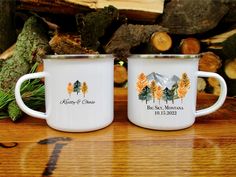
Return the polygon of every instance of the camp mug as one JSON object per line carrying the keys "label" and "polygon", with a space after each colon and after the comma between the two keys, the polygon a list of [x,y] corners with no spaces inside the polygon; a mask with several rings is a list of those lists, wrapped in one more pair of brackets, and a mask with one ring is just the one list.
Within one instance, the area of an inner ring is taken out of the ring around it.
{"label": "camp mug", "polygon": [[[20,108],[26,113],[31,116],[39,118],[46,119],[48,125],[53,128],[58,130],[72,132],[81,132],[97,130],[107,126],[113,121],[113,67],[114,61],[112,55],[91,55],[47,55],[43,61],[44,63],[44,70],[43,72],[27,74],[21,77],[17,82],[15,89],[15,94],[16,100]],[[31,109],[25,105],[20,94],[20,88],[23,82],[30,79],[41,78],[45,76],[45,98],[46,112],[40,112]]]}
{"label": "camp mug", "polygon": [[[220,108],[226,99],[227,89],[224,79],[219,75],[215,73],[198,71],[198,66],[200,55],[176,55],[158,54],[156,55],[131,55],[128,59],[128,119],[133,123],[139,126],[152,129],[161,130],[174,130],[183,129],[191,126],[195,121],[195,117],[197,117],[209,114]],[[197,86],[197,77],[212,77],[217,78],[221,86],[221,91],[218,100],[210,107],[200,110],[196,110]]]}

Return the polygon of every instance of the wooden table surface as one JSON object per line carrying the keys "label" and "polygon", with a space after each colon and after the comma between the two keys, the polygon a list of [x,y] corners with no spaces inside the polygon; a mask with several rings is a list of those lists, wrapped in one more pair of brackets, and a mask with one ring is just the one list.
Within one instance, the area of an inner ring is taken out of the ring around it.
{"label": "wooden table surface", "polygon": [[[114,122],[109,126],[101,130],[87,133],[70,133],[60,132],[52,129],[47,126],[45,120],[37,119],[25,116],[21,121],[14,123],[7,119],[0,121],[0,177],[19,177],[23,176],[32,177],[42,176],[63,177],[111,176],[114,177],[128,176],[158,177],[162,176],[167,177],[175,176],[179,177],[188,176],[207,176],[205,177],[229,176],[236,177],[236,99],[228,98],[222,108],[213,114],[204,117],[198,118],[195,124],[190,128],[178,131],[157,131],[141,128],[134,125],[127,120],[127,109],[126,90],[116,90],[115,103],[115,115]],[[215,96],[201,95],[198,99],[198,107],[204,107],[211,104],[215,101]]]}

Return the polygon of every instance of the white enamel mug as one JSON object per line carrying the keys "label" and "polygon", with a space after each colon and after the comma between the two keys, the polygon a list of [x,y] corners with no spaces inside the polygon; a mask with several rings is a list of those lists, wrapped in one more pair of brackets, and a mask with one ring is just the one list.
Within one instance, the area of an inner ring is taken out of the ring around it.
{"label": "white enamel mug", "polygon": [[[168,55],[160,54],[158,55],[131,55],[128,59],[128,119],[133,123],[139,126],[152,129],[161,130],[174,130],[183,129],[191,126],[195,122],[195,118],[209,114],[220,108],[226,99],[227,91],[227,87],[223,78],[219,75],[215,73],[198,71],[198,64],[200,55]],[[216,103],[209,107],[201,110],[196,110],[197,86],[197,76],[202,77],[213,77],[219,80],[221,87],[221,93]]]}
{"label": "white enamel mug", "polygon": [[[47,55],[43,61],[44,63],[44,70],[43,72],[28,74],[21,77],[18,81],[15,88],[15,94],[16,100],[20,108],[26,113],[31,116],[38,118],[46,119],[48,125],[53,128],[58,130],[72,132],[83,132],[97,130],[108,126],[113,120],[113,67],[114,61],[112,55]],[[46,113],[33,110],[26,106],[23,101],[20,94],[20,87],[24,81],[35,78],[40,78],[45,77],[45,95]]]}

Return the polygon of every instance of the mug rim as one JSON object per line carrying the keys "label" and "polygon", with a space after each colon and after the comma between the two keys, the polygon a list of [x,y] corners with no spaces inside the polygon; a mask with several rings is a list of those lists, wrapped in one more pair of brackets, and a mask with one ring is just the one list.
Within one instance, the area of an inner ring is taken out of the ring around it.
{"label": "mug rim", "polygon": [[59,60],[68,59],[105,59],[110,58],[108,57],[114,58],[112,54],[56,54],[52,55],[46,55],[42,58],[45,60],[50,59],[58,60],[57,59]]}
{"label": "mug rim", "polygon": [[129,56],[128,59],[134,59],[132,58],[139,59],[201,59],[199,58],[203,55],[201,54],[133,54]]}

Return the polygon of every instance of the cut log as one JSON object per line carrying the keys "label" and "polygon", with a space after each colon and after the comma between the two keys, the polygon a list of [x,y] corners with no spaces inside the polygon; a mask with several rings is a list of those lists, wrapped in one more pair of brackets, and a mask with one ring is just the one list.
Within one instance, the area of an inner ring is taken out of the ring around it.
{"label": "cut log", "polygon": [[225,74],[226,74],[228,78],[232,79],[236,79],[236,59],[232,60],[227,60],[225,65],[224,68]]}
{"label": "cut log", "polygon": [[200,71],[217,72],[217,71],[221,66],[222,65],[221,60],[217,55],[212,52],[205,52],[207,53],[203,53],[202,57],[200,58],[199,65],[199,69]]}
{"label": "cut log", "polygon": [[58,25],[49,21],[44,18],[41,19],[48,25],[49,29],[56,31],[58,31],[59,27]]}
{"label": "cut log", "polygon": [[[109,5],[111,5],[117,7],[118,9],[125,10],[133,10],[140,11],[157,13],[161,13],[163,12],[164,4],[164,0],[154,0],[156,1],[150,0],[144,0],[146,1],[140,0],[131,1],[123,0],[97,0],[96,5],[95,3],[95,8],[103,8]],[[79,0],[66,0],[69,1],[79,2]],[[91,1],[89,2],[95,2],[93,1],[95,0]]]}
{"label": "cut log", "polygon": [[197,81],[197,90],[200,92],[204,92],[205,89],[207,84],[206,83],[205,79],[201,78],[198,78]]}
{"label": "cut log", "polygon": [[36,69],[36,72],[43,72],[44,71],[44,67],[43,63],[39,63]]}
{"label": "cut log", "polygon": [[207,79],[209,84],[213,89],[212,92],[214,95],[220,95],[221,88],[220,85],[219,81],[215,78],[211,77],[210,77]]}
{"label": "cut log", "polygon": [[233,35],[227,38],[223,43],[223,48],[222,50],[225,56],[227,56],[228,59],[232,59],[236,58],[236,48],[235,50],[236,42],[236,34],[233,34]]}
{"label": "cut log", "polygon": [[187,39],[182,39],[180,45],[180,49],[182,54],[199,54],[201,49],[200,42],[199,43],[198,39],[194,38],[185,38]]}
{"label": "cut log", "polygon": [[16,46],[12,57],[7,60],[6,61],[2,67],[0,74],[0,89],[3,91],[8,91],[12,89],[15,85],[17,80],[23,75],[27,73],[28,73],[32,66],[36,61],[41,61],[42,57],[50,51],[50,47],[48,43],[47,28],[47,25],[40,19],[34,16],[32,16],[26,21],[21,33],[19,35],[17,39]]}
{"label": "cut log", "polygon": [[74,15],[80,12],[88,11],[90,9],[101,9],[110,5],[114,6],[115,7],[120,10],[121,15],[124,15],[131,19],[137,20],[148,21],[154,22],[159,14],[163,13],[164,5],[164,0],[145,0],[147,1],[140,0],[130,1],[122,0],[116,1],[118,0],[55,0],[51,1],[45,0],[18,0],[18,4],[17,8],[22,10],[30,10],[34,9],[34,11],[39,12],[46,12],[60,14]]}
{"label": "cut log", "polygon": [[220,2],[213,0],[197,0],[199,1],[193,0],[171,0],[165,7],[161,22],[159,24],[164,27],[169,28],[169,32],[173,34],[193,34],[202,33],[210,30],[217,26],[217,25],[224,15],[227,14],[228,10],[229,10],[228,6],[221,2]]}
{"label": "cut log", "polygon": [[165,32],[156,32],[152,34],[151,39],[151,43],[155,50],[156,49],[158,51],[162,52],[167,51],[171,48],[172,44],[172,40],[170,36]]}
{"label": "cut log", "polygon": [[15,41],[16,40],[15,21],[15,14],[14,16],[15,10],[15,1],[13,0],[1,0],[0,3],[0,53],[1,53],[11,46]]}
{"label": "cut log", "polygon": [[223,59],[232,59],[236,58],[236,52],[235,48],[236,44],[236,30],[235,28],[231,30],[218,35],[214,36],[210,38],[201,40],[201,42],[205,43],[205,44],[209,50],[211,49],[223,57]]}
{"label": "cut log", "polygon": [[227,95],[230,96],[235,97],[236,99],[236,79],[228,79],[227,81],[226,79],[227,86],[228,92],[227,90]]}
{"label": "cut log", "polygon": [[[136,19],[144,21],[152,21],[154,22],[158,15],[163,13],[164,5],[164,0],[154,0],[156,1],[150,0],[144,0],[146,1],[140,0],[131,1],[123,0],[97,0],[96,7],[97,8],[103,8],[109,5],[111,5],[119,9],[122,15],[124,15],[131,19]],[[78,0],[73,0],[76,1]]]}
{"label": "cut log", "polygon": [[125,66],[125,62],[124,61],[121,61],[117,62],[114,66],[114,83],[116,87],[121,87],[127,82],[128,76],[127,68],[126,67],[128,66]]}
{"label": "cut log", "polygon": [[15,48],[15,44],[14,44],[6,50],[1,54],[0,55],[0,60],[6,60],[6,59],[11,57],[13,54],[13,52]]}
{"label": "cut log", "polygon": [[201,42],[206,43],[208,44],[206,45],[212,45],[213,43],[213,45],[222,43],[223,42],[228,38],[233,35],[236,34],[236,29],[232,29],[232,30],[225,32],[221,34],[216,35],[212,37],[206,39],[202,39]]}
{"label": "cut log", "polygon": [[108,6],[98,11],[90,13],[81,18],[77,18],[78,30],[81,34],[82,46],[86,47],[90,49],[96,50],[100,47],[101,43],[100,40],[105,34],[108,30],[112,30],[109,28],[112,28],[112,24],[116,22],[117,21],[119,17],[119,13],[117,9],[116,8],[112,6]]}
{"label": "cut log", "polygon": [[234,55],[236,58],[236,54],[233,46],[236,44],[234,37],[231,37],[235,35],[236,35],[236,29],[232,29],[232,30],[225,32],[221,34],[219,34],[209,38],[201,40],[202,43],[205,43],[209,50],[210,49],[217,50],[222,53],[229,58],[234,58]]}
{"label": "cut log", "polygon": [[94,54],[98,52],[96,52],[88,49],[81,46],[81,40],[80,36],[76,35],[62,34],[55,34],[51,40],[50,40],[49,44],[54,52],[54,53],[59,54]]}
{"label": "cut log", "polygon": [[[39,63],[36,69],[36,72],[43,72],[44,71],[44,67],[43,63]],[[44,82],[45,80],[44,76],[43,78],[40,78],[41,82]]]}
{"label": "cut log", "polygon": [[222,2],[226,5],[228,6],[229,10],[229,11],[224,17],[222,20],[222,24],[235,24],[236,20],[236,1],[234,0],[221,0],[221,2]]}
{"label": "cut log", "polygon": [[142,43],[148,43],[150,40],[151,35],[155,32],[159,31],[163,31],[168,32],[168,30],[158,25],[139,25],[125,24],[121,26],[120,26],[113,36],[110,40],[105,47],[106,54],[107,53],[111,53],[122,56],[126,56],[130,54],[131,52],[130,53],[131,48],[135,47],[141,44]]}
{"label": "cut log", "polygon": [[54,14],[61,14],[74,15],[77,13],[82,11],[82,12],[90,10],[89,9],[89,8],[84,6],[76,5],[73,3],[67,2],[63,0],[55,0],[51,1],[47,0],[17,0],[17,9],[20,10],[26,10],[38,12],[46,12]]}

